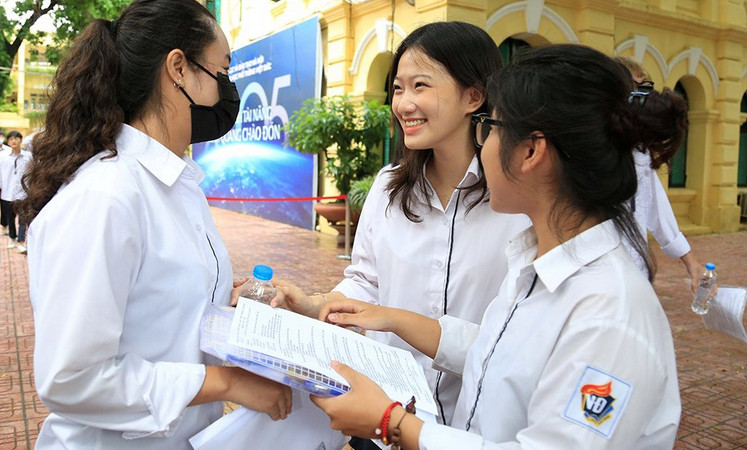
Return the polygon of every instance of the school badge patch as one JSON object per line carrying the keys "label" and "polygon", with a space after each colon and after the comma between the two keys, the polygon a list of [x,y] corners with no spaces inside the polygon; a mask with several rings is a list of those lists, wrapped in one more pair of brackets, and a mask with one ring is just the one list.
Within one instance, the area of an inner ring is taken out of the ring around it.
{"label": "school badge patch", "polygon": [[591,430],[609,439],[621,417],[627,404],[632,388],[630,384],[612,375],[587,365],[566,406],[563,416],[564,418]]}

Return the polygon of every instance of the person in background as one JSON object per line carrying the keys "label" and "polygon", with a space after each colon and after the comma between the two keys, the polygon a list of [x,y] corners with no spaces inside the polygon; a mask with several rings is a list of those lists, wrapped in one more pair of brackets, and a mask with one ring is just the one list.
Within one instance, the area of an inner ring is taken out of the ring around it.
{"label": "person in background", "polygon": [[20,132],[13,130],[7,134],[7,141],[11,149],[10,153],[0,154],[0,207],[7,220],[8,234],[11,241],[6,248],[10,249],[15,248],[22,254],[26,254],[25,237],[26,226],[22,217],[18,217],[18,223],[16,224],[17,217],[14,210],[14,202],[22,198],[23,192],[21,185],[21,179],[31,159],[31,153],[21,149],[22,136]]}
{"label": "person in background", "polygon": [[5,151],[10,151],[10,147],[6,144],[6,135],[4,131],[0,129],[0,154]]}
{"label": "person in background", "polygon": [[39,130],[35,130],[30,134],[24,137],[22,141],[22,149],[33,153],[33,141],[35,137],[39,132]]}
{"label": "person in background", "polygon": [[281,420],[291,409],[291,389],[206,356],[199,347],[201,317],[209,303],[228,304],[232,287],[232,271],[229,256],[211,217],[206,198],[199,185],[204,173],[184,152],[190,144],[219,138],[233,126],[239,110],[239,94],[227,75],[231,56],[228,41],[208,9],[193,0],[134,0],[115,21],[93,20],[81,33],[56,73],[44,131],[34,140],[34,158],[23,180],[27,196],[17,204],[19,213],[29,224],[29,279],[35,329],[34,370],[37,393],[50,412],[39,433],[36,448],[190,449],[188,439],[222,416],[225,401],[235,402]]}
{"label": "person in background", "polygon": [[[7,145],[5,143],[6,138],[4,130],[0,130],[0,159],[5,155],[11,153],[11,148]],[[4,212],[0,206],[0,227],[2,230],[4,235],[8,235],[8,229],[7,231],[8,224],[8,220]],[[1,185],[0,187],[0,195],[2,194]]]}
{"label": "person in background", "polygon": [[[687,240],[680,230],[665,190],[656,172],[662,165],[671,163],[677,148],[673,149],[666,154],[659,153],[657,158],[653,158],[649,151],[644,147],[636,147],[633,152],[638,179],[638,188],[630,204],[640,231],[645,241],[649,231],[669,258],[680,259],[691,281],[691,290],[695,292],[703,267],[694,256]],[[616,57],[615,59],[627,69],[637,84],[650,86],[653,90],[653,81],[641,64],[629,57]],[[640,269],[653,280],[653,269],[645,266],[644,262],[631,247],[627,245]],[[672,123],[671,111],[662,111],[663,117],[654,119],[661,123]],[[639,90],[645,96],[645,90]],[[681,120],[687,121],[686,117]]]}
{"label": "person in background", "polygon": [[[438,365],[463,375],[462,387],[451,427],[419,419],[394,402],[372,381],[339,362],[332,365],[352,386],[348,393],[332,398],[313,397],[314,402],[328,414],[333,428],[361,436],[376,436],[407,449],[661,449],[673,447],[681,411],[673,341],[667,319],[653,289],[622,244],[626,238],[637,243],[641,258],[649,258],[627,203],[636,191],[637,178],[631,149],[644,143],[654,157],[677,147],[683,138],[682,118],[687,110],[682,98],[670,92],[651,92],[644,102],[628,102],[636,85],[622,66],[599,51],[580,45],[568,44],[534,48],[511,62],[487,87],[493,115],[480,115],[477,136],[483,147],[481,156],[489,189],[502,194],[489,199],[495,212],[528,214],[533,226],[513,238],[507,249],[509,271],[499,293],[487,309],[480,326],[447,315],[437,320],[406,311],[349,300],[325,303],[319,316],[335,324],[393,332],[432,358]],[[662,107],[677,110],[663,134],[654,118],[661,118]]]}
{"label": "person in background", "polygon": [[[521,215],[494,214],[488,200],[506,194],[488,189],[474,138],[473,113],[488,113],[491,109],[486,99],[487,77],[502,66],[496,43],[483,29],[463,22],[434,22],[417,28],[402,41],[394,56],[391,73],[392,87],[392,110],[399,136],[398,153],[403,156],[398,163],[383,168],[378,174],[366,199],[357,228],[351,262],[344,272],[345,278],[329,293],[309,297],[281,280],[276,282],[281,296],[273,304],[285,304],[296,311],[316,318],[324,300],[353,298],[376,304],[401,308],[436,319],[446,314],[478,324],[489,302],[497,293],[507,268],[504,252],[510,237],[529,226],[528,217]],[[451,422],[461,382],[459,376],[433,366],[432,359],[391,333],[372,332],[367,334],[378,341],[411,351],[422,366],[439,409],[439,420],[447,424]],[[350,444],[355,448],[366,448],[354,439]]]}

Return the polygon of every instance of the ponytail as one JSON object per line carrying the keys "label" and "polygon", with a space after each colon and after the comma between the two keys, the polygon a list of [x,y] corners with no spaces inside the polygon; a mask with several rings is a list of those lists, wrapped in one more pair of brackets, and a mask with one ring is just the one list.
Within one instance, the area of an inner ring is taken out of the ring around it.
{"label": "ponytail", "polygon": [[48,109],[44,130],[34,140],[34,157],[22,181],[26,196],[16,207],[26,223],[30,223],[40,210],[54,195],[62,184],[67,182],[80,165],[103,149],[111,150],[111,156],[116,155],[115,138],[123,123],[124,112],[117,102],[116,88],[119,71],[119,59],[108,21],[97,19],[85,28],[71,49],[70,53],[60,65],[52,81],[53,94]]}
{"label": "ponytail", "polygon": [[647,97],[643,105],[637,108],[638,130],[638,140],[639,148],[646,149],[651,153],[651,167],[655,170],[664,164],[670,164],[675,154],[683,140],[688,126],[687,111],[687,104],[683,97],[666,87],[661,93],[654,91]]}
{"label": "ponytail", "polygon": [[161,67],[167,54],[174,49],[181,49],[189,59],[198,60],[205,48],[216,39],[217,24],[208,9],[193,0],[134,0],[123,12],[119,19],[112,21],[96,19],[84,29],[59,67],[52,81],[52,93],[44,130],[34,139],[34,156],[21,182],[27,197],[17,203],[16,210],[26,223],[30,223],[64,183],[69,182],[80,166],[99,152],[106,151],[105,158],[117,156],[115,140],[124,123],[129,123],[149,113],[158,113],[161,109],[159,80]]}

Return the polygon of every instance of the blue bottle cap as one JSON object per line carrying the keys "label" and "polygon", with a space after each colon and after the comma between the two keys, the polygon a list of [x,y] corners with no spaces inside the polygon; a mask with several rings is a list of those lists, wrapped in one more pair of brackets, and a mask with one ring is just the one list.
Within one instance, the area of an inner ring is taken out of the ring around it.
{"label": "blue bottle cap", "polygon": [[273,275],[273,270],[271,267],[264,265],[255,265],[253,272],[253,277],[259,280],[268,281],[272,279]]}
{"label": "blue bottle cap", "polygon": [[705,265],[706,269],[710,270],[714,270],[715,268],[715,264],[711,263],[706,263]]}

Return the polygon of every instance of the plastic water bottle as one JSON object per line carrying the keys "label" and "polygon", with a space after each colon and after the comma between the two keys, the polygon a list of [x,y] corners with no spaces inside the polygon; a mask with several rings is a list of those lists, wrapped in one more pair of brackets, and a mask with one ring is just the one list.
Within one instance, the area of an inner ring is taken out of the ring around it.
{"label": "plastic water bottle", "polygon": [[709,309],[711,299],[716,295],[717,289],[717,275],[715,271],[715,266],[712,262],[705,265],[706,271],[701,276],[698,282],[698,286],[691,307],[692,311],[699,315],[703,315],[707,313]]}
{"label": "plastic water bottle", "polygon": [[273,274],[273,270],[271,267],[264,265],[255,265],[252,276],[247,282],[242,285],[240,292],[240,296],[261,302],[261,303],[270,304],[270,302],[275,296],[275,289],[271,282]]}

